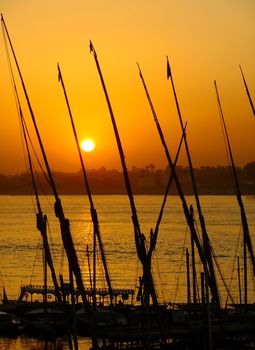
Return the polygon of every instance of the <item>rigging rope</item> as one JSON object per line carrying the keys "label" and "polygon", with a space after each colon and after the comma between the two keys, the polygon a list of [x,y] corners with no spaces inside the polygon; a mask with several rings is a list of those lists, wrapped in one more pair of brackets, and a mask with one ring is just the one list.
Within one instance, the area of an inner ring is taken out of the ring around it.
{"label": "rigging rope", "polygon": [[212,254],[218,271],[220,275],[222,281],[226,290],[228,295],[229,295],[230,298],[232,303],[235,303],[234,299],[229,289],[228,288],[228,287],[222,272],[220,268],[220,266],[218,262],[217,257],[215,253],[213,247],[212,249]]}
{"label": "rigging rope", "polygon": [[[10,54],[9,53],[7,41],[6,34],[3,28],[2,28],[4,40],[4,43],[7,57],[8,67],[10,74],[12,83],[12,87],[14,92],[15,100],[16,107],[19,115],[21,114],[21,104],[20,102],[16,84],[15,81],[14,74],[11,62]],[[50,184],[48,177],[43,168],[36,151],[33,145],[25,120],[24,116],[22,113],[22,118],[24,122],[24,126],[31,146],[39,166],[47,181]],[[21,137],[23,148],[24,150],[24,141],[22,137]],[[27,161],[25,161],[26,166],[27,168]],[[26,152],[23,152],[24,156]],[[18,124],[21,126],[21,123]],[[25,155],[24,157],[26,159]]]}
{"label": "rigging rope", "polygon": [[[48,218],[46,221],[47,229],[47,235],[49,239],[50,243],[49,241],[49,245],[51,248],[51,253],[53,262],[54,261],[58,261],[59,259],[59,254],[58,256],[56,247],[55,249],[52,247],[56,246],[57,243],[54,243],[54,240],[52,234],[51,229]],[[60,250],[64,252],[64,248],[61,244],[62,249]]]}
{"label": "rigging rope", "polygon": [[44,176],[49,185],[50,185],[50,182],[48,177],[44,170],[42,165],[40,161],[36,151],[34,147],[33,143],[31,139],[30,134],[28,130],[27,125],[23,116],[22,114],[22,118],[24,123],[25,130],[32,149],[35,157],[40,168],[42,172],[42,173]]}
{"label": "rigging rope", "polygon": [[31,274],[30,276],[30,280],[29,284],[32,284],[32,280],[34,276],[35,268],[37,266],[36,264],[37,258],[38,260],[39,251],[42,250],[42,239],[43,238],[39,237],[36,251],[34,262],[32,268]]}
{"label": "rigging rope", "polygon": [[81,269],[84,269],[85,267],[86,262],[87,264],[87,254],[89,254],[89,249],[87,253],[87,246],[88,246],[90,245],[86,244],[86,241],[89,242],[89,238],[91,234],[92,230],[92,226],[90,221],[89,224],[88,223],[86,230],[84,231],[89,233],[88,234],[86,238],[84,234],[83,236],[84,242],[82,245],[84,245],[85,248],[84,253],[84,258],[82,262]]}
{"label": "rigging rope", "polygon": [[[84,267],[85,263],[85,259],[86,260],[88,267],[88,275],[90,288],[92,289],[93,287],[92,275],[91,270],[90,258],[92,255],[92,253],[89,248],[89,244],[86,244],[86,252],[84,256],[85,257],[84,260],[82,267]],[[87,242],[91,241],[90,240],[90,237],[92,237],[92,233],[93,225],[92,226],[90,221],[89,226],[89,230],[87,230],[88,233],[87,238]],[[86,258],[87,256],[87,260]]]}
{"label": "rigging rope", "polygon": [[[237,254],[240,244],[240,239],[242,231],[240,226],[237,242],[237,243],[234,256],[233,259],[232,269],[230,277],[230,281],[228,287],[229,291],[231,288],[232,283],[235,270],[235,267],[237,259]],[[228,303],[228,299],[229,295],[227,294],[226,302],[225,303],[225,307],[226,307]]]}
{"label": "rigging rope", "polygon": [[163,302],[164,304],[166,300],[165,299],[165,295],[163,287],[163,282],[161,274],[159,265],[159,261],[157,251],[157,250],[155,247],[154,254],[154,255],[156,263],[156,268],[158,276],[160,288],[160,292],[162,296]]}
{"label": "rigging rope", "polygon": [[[212,255],[218,271],[225,288],[227,292],[227,296],[230,297],[232,303],[234,303],[234,299],[232,295],[231,294],[230,290],[226,283],[225,279],[221,270],[220,266],[218,262],[217,257],[214,251],[214,248],[211,246]],[[196,222],[195,220],[195,224],[196,226]],[[198,229],[197,232],[199,233]],[[200,241],[200,236],[199,239]],[[196,227],[197,229],[197,226]],[[198,290],[199,292],[199,289]]]}
{"label": "rigging rope", "polygon": [[230,155],[228,150],[227,141],[227,137],[224,131],[224,126],[223,121],[221,117],[220,108],[219,104],[218,107],[219,115],[221,127],[224,143],[225,151],[226,153],[228,166],[231,179],[234,190],[235,195],[236,193],[236,186],[235,184],[233,171],[231,165]]}
{"label": "rigging rope", "polygon": [[[7,58],[8,67],[11,78],[11,84],[14,94],[15,104],[17,112],[17,113],[20,118],[18,118],[19,122],[20,136],[22,147],[23,152],[22,152],[26,169],[26,173],[29,174],[27,160],[25,149],[24,139],[22,136],[23,134],[21,122],[22,117],[24,121],[24,118],[21,110],[21,106],[19,98],[15,81],[14,76],[13,70],[12,68],[10,55],[8,49],[7,40],[5,32],[3,31],[4,42]],[[35,210],[34,201],[32,200],[34,210],[34,214],[36,212]],[[29,185],[31,190],[31,182],[28,182],[28,187]]]}
{"label": "rigging rope", "polygon": [[[197,220],[195,218],[196,212],[194,209],[193,214],[194,225],[197,233],[197,234],[199,242],[201,242],[200,231],[200,226],[197,225]],[[195,281],[196,289],[196,293],[198,301],[199,302],[201,302],[200,290],[199,288],[197,274],[196,272]],[[199,259],[200,265],[201,268],[202,263],[201,259],[200,261]]]}
{"label": "rigging rope", "polygon": [[[26,173],[29,173],[28,166],[28,160],[26,156],[24,156],[28,153],[25,151],[25,147],[24,138],[22,137],[23,133],[22,128],[22,123],[31,147],[34,155],[41,170],[48,184],[50,184],[49,179],[44,170],[38,156],[33,144],[30,134],[28,130],[27,126],[21,107],[21,105],[17,88],[14,76],[13,68],[12,67],[11,60],[8,48],[7,40],[5,31],[3,29],[3,34],[5,47],[7,58],[8,66],[11,78],[12,86],[14,94],[17,113],[19,116],[19,123],[21,138],[22,147],[23,151],[24,162],[26,169]],[[36,213],[35,204],[33,197],[31,195],[34,211],[34,213]],[[32,184],[29,181],[28,185],[32,188]],[[37,179],[39,180],[37,174],[36,172]]]}
{"label": "rigging rope", "polygon": [[184,241],[183,242],[182,249],[182,253],[181,257],[180,262],[177,280],[175,293],[174,298],[173,304],[174,303],[175,305],[176,301],[177,295],[179,289],[179,285],[181,270],[182,270],[183,262],[184,255],[186,242],[188,229],[186,226]]}

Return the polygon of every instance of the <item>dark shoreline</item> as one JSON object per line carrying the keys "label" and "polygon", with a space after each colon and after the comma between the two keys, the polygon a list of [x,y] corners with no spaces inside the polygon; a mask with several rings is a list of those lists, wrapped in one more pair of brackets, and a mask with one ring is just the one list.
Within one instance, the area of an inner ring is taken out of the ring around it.
{"label": "dark shoreline", "polygon": [[[215,167],[202,167],[194,169],[199,195],[235,195],[235,189],[232,176],[232,168],[228,166],[226,167],[219,166]],[[133,193],[135,195],[164,195],[170,175],[169,168],[163,169],[156,169],[152,164],[142,168],[133,168],[129,171],[129,175]],[[108,170],[103,167],[96,170],[88,170],[87,173],[91,191],[93,195],[126,195],[123,172],[118,170]],[[34,191],[32,187],[31,176],[27,173],[11,175],[0,175],[0,195],[33,195]],[[81,195],[86,194],[83,177],[81,171],[73,173],[69,173],[53,171],[53,175],[59,194],[64,195]],[[255,195],[255,161],[242,168],[236,168],[239,180],[242,195]],[[191,181],[189,167],[177,166],[176,171],[184,195],[193,195],[193,189]],[[52,193],[47,179],[43,173],[35,172],[36,181],[38,185],[39,194],[46,194],[48,195]],[[176,188],[174,181],[169,192],[172,195],[178,194]]]}

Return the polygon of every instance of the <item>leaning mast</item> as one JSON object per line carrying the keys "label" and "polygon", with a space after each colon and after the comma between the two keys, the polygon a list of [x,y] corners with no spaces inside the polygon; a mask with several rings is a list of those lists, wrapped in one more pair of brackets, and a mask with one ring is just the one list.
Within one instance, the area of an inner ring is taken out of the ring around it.
{"label": "leaning mast", "polygon": [[[186,151],[187,156],[190,169],[191,178],[198,212],[202,233],[203,241],[204,257],[206,260],[210,273],[210,277],[212,281],[212,286],[213,290],[212,290],[214,301],[220,309],[220,299],[218,291],[215,273],[213,265],[212,255],[212,251],[209,238],[207,232],[204,217],[203,215],[197,188],[192,162],[186,135],[184,135],[184,140]],[[175,101],[180,123],[182,131],[183,133],[184,127],[181,111],[179,105],[172,74],[168,58],[167,56],[167,78],[170,79],[174,96]]]}
{"label": "leaning mast", "polygon": [[[149,103],[154,120],[159,134],[162,145],[163,145],[168,162],[171,169],[171,174],[174,178],[179,196],[182,202],[183,209],[187,223],[189,227],[191,235],[191,240],[196,244],[200,259],[202,263],[205,271],[207,269],[207,265],[205,264],[204,253],[199,240],[194,223],[191,211],[189,209],[176,172],[175,170],[175,166],[171,158],[169,150],[165,140],[165,138],[154,107],[149,93],[142,73],[140,68],[138,64],[139,75],[141,79],[146,95],[147,99]],[[213,294],[213,284],[209,275],[209,283],[212,296]],[[184,130],[181,138],[185,138],[186,131],[184,126]],[[196,292],[194,287],[194,303],[196,303]],[[194,269],[193,272],[194,274]]]}
{"label": "leaning mast", "polygon": [[243,202],[238,178],[235,164],[233,156],[229,138],[225,121],[218,91],[216,81],[214,83],[219,110],[220,115],[222,122],[223,127],[225,136],[227,143],[228,151],[230,158],[232,167],[232,171],[234,179],[236,192],[236,196],[240,209],[241,213],[241,217],[243,229],[244,239],[244,302],[246,306],[248,299],[247,272],[247,258],[246,249],[248,248],[250,255],[252,265],[253,269],[253,274],[255,278],[255,259],[249,229]]}
{"label": "leaning mast", "polygon": [[58,79],[62,86],[67,106],[72,126],[73,133],[74,135],[81,166],[82,168],[83,176],[87,193],[89,199],[91,216],[93,224],[94,229],[94,233],[98,240],[99,245],[101,253],[102,260],[105,272],[106,279],[110,295],[111,302],[113,297],[112,287],[106,260],[103,243],[101,238],[101,234],[99,228],[99,223],[96,209],[95,209],[91,192],[85,167],[79,144],[77,133],[73,118],[72,113],[67,94],[61,70],[58,63],[57,69],[58,67]]}
{"label": "leaning mast", "polygon": [[249,101],[253,114],[254,118],[255,116],[255,108],[251,97],[247,83],[242,70],[241,65],[239,65],[240,70],[243,80],[246,91]]}
{"label": "leaning mast", "polygon": [[[54,266],[52,257],[49,245],[46,226],[47,224],[47,216],[43,214],[41,207],[39,196],[34,174],[31,156],[29,148],[28,139],[29,136],[25,121],[22,110],[18,93],[11,64],[10,58],[8,53],[8,60],[13,87],[14,93],[16,100],[16,104],[19,117],[24,140],[25,142],[26,151],[28,159],[29,168],[31,176],[33,188],[34,190],[37,209],[36,220],[36,227],[40,232],[43,239],[43,244],[45,257],[44,258],[48,265],[51,271],[52,280],[55,288],[56,297],[59,302],[62,300],[59,286],[58,284]],[[47,268],[45,263],[44,269],[45,279],[45,289],[46,287],[46,274]],[[6,38],[4,35],[4,39],[7,52],[8,52]]]}
{"label": "leaning mast", "polygon": [[[39,196],[35,180],[32,163],[31,156],[29,151],[28,140],[27,141],[25,122],[22,111],[20,106],[20,116],[22,127],[23,134],[27,151],[29,166],[31,177],[36,199],[36,203],[38,211],[36,215],[36,227],[40,232],[42,236],[43,240],[43,245],[45,254],[45,258],[51,271],[52,279],[55,288],[55,292],[57,299],[59,302],[62,300],[59,286],[58,284],[54,266],[48,240],[46,227],[47,223],[47,216],[43,214],[40,203]],[[46,275],[46,266],[45,268],[45,277]]]}
{"label": "leaning mast", "polygon": [[86,295],[83,282],[78,260],[71,234],[70,229],[70,225],[69,220],[65,217],[61,201],[58,195],[54,180],[52,174],[45,151],[39,131],[31,104],[28,95],[24,81],[16,56],[5,22],[3,17],[1,14],[1,20],[4,31],[6,33],[11,49],[15,62],[19,75],[25,96],[27,103],[34,127],[40,147],[44,161],[47,171],[49,181],[55,198],[55,202],[54,207],[56,216],[59,220],[61,231],[61,235],[63,243],[67,256],[69,265],[71,270],[74,274],[76,279],[77,286],[81,295],[83,302],[84,307],[88,312],[92,311]]}
{"label": "leaning mast", "polygon": [[95,49],[91,41],[90,42],[90,50],[93,54],[104,92],[113,127],[117,144],[122,166],[125,184],[130,203],[132,214],[132,218],[134,229],[135,240],[137,251],[138,256],[143,266],[144,277],[145,279],[144,283],[145,289],[145,298],[146,296],[145,305],[148,306],[149,304],[149,295],[151,295],[153,302],[153,304],[157,306],[158,304],[157,298],[153,281],[151,270],[151,263],[150,256],[146,253],[145,238],[141,231],[136,209],[133,195],[129,178],[123,150],[115,119],[106,87],[104,80]]}

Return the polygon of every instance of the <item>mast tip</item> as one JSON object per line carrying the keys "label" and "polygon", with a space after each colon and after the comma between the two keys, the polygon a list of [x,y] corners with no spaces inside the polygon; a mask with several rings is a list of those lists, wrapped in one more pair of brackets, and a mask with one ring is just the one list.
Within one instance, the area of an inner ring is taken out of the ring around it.
{"label": "mast tip", "polygon": [[171,76],[172,77],[171,69],[170,66],[168,56],[166,56],[167,62],[167,78],[168,80]]}
{"label": "mast tip", "polygon": [[89,44],[90,52],[94,52],[94,50],[95,52],[94,47],[91,40],[90,40]]}

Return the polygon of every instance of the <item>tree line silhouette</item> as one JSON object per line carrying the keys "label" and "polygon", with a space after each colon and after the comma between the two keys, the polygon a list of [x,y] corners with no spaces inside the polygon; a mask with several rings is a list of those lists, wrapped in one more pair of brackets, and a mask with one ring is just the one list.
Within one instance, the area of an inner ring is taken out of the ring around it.
{"label": "tree line silhouette", "polygon": [[[230,166],[218,166],[214,167],[208,166],[204,166],[195,169],[195,175],[200,195],[228,195],[235,194],[235,190],[232,179],[232,171]],[[133,167],[129,172],[132,187],[134,194],[152,194],[156,195],[164,193],[170,174],[169,166],[165,169],[157,169],[152,163],[142,168]],[[108,171],[105,167],[94,170],[88,170],[88,178],[91,188],[92,194],[126,194],[122,171],[113,169]],[[0,175],[0,195],[29,195],[34,193],[31,184],[31,175],[26,173],[11,175]],[[59,172],[55,171],[53,174],[60,194],[75,195],[86,193],[81,171],[71,173]],[[246,195],[255,195],[255,162],[247,163],[243,168],[238,167],[237,172],[240,182],[242,193]],[[189,167],[177,166],[176,171],[185,194],[189,195],[193,193],[190,177]],[[51,190],[43,173],[36,172],[36,177],[38,184],[40,194],[51,194]],[[174,182],[169,192],[172,194],[177,194]]]}

